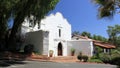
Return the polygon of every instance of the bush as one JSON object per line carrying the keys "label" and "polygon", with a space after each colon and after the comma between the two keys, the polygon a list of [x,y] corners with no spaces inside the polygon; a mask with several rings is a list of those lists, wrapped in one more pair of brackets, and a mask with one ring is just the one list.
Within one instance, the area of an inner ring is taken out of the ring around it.
{"label": "bush", "polygon": [[91,59],[89,60],[88,61],[88,62],[92,62],[99,63],[104,63],[99,59]]}
{"label": "bush", "polygon": [[111,54],[111,64],[118,65],[118,68],[120,68],[120,48],[113,50]]}
{"label": "bush", "polygon": [[32,54],[34,47],[32,44],[29,44],[25,46],[24,49],[24,53],[27,54]]}
{"label": "bush", "polygon": [[113,58],[120,57],[120,51],[116,50],[114,50],[113,52],[112,50],[111,57]]}
{"label": "bush", "polygon": [[120,57],[116,57],[112,59],[111,62],[112,64],[119,65],[120,67]]}
{"label": "bush", "polygon": [[83,54],[82,58],[84,62],[87,62],[88,60],[88,56],[84,55]]}
{"label": "bush", "polygon": [[90,58],[92,59],[97,59],[99,58],[95,55]]}
{"label": "bush", "polygon": [[77,58],[78,59],[81,61],[82,61],[82,55],[78,55]]}
{"label": "bush", "polygon": [[38,51],[40,50],[34,50],[33,53],[37,55],[41,55],[42,54]]}
{"label": "bush", "polygon": [[81,51],[77,57],[80,61],[84,60],[82,61],[86,62],[88,61],[88,56],[84,55],[83,56]]}
{"label": "bush", "polygon": [[77,60],[78,58],[81,62],[82,60],[82,53],[81,51],[77,57]]}
{"label": "bush", "polygon": [[101,53],[100,55],[99,53],[99,58],[102,62],[107,63],[111,63],[111,56],[109,54]]}
{"label": "bush", "polygon": [[88,61],[89,62],[101,63],[103,63],[102,60],[101,60],[95,55],[91,57]]}

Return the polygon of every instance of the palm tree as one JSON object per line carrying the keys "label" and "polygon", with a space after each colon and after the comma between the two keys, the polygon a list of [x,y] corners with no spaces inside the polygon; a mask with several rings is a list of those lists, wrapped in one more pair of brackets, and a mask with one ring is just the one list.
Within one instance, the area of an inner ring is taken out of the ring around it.
{"label": "palm tree", "polygon": [[120,0],[94,0],[93,2],[98,5],[98,17],[101,18],[108,17],[109,18],[113,17],[114,14],[119,12],[120,6]]}

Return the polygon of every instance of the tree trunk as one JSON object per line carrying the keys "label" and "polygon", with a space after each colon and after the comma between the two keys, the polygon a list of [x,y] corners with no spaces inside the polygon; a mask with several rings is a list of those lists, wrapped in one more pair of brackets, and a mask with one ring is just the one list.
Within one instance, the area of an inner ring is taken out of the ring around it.
{"label": "tree trunk", "polygon": [[[19,16],[19,15],[18,14],[17,18],[15,18],[13,26],[9,37],[7,42],[7,46],[9,51],[15,51],[16,49],[16,34],[19,30],[19,29],[21,26],[24,20],[24,18],[20,17]],[[19,13],[22,14],[20,16],[21,16],[25,13],[23,13],[23,14],[21,13],[23,12]],[[25,16],[23,16],[23,17],[24,17]]]}
{"label": "tree trunk", "polygon": [[[16,34],[21,26],[26,16],[30,14],[30,9],[29,8],[30,8],[31,4],[33,2],[32,0],[28,0],[26,4],[23,3],[23,5],[21,5],[22,8],[19,8],[19,12],[17,12],[17,14],[16,14],[17,16],[15,17],[14,23],[11,32],[10,36],[9,36],[8,42],[7,42],[8,50],[13,51],[16,50]],[[24,0],[23,0],[24,1]],[[27,10],[26,9],[27,9]],[[28,9],[29,9],[29,10]]]}
{"label": "tree trunk", "polygon": [[16,50],[16,33],[20,30],[18,29],[22,27],[21,26],[26,16],[27,14],[28,16],[28,11],[30,10],[25,10],[29,7],[28,3],[24,5],[23,8],[19,9],[22,11],[20,11],[15,15],[17,15],[15,19],[14,20],[13,26],[11,32],[11,33],[8,40],[7,47],[8,45],[8,50],[12,51]]}

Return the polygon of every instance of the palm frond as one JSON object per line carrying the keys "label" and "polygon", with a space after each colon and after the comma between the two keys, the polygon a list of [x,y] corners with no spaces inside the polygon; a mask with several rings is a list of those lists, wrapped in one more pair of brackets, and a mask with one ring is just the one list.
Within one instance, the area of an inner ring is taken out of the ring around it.
{"label": "palm frond", "polygon": [[116,7],[115,2],[116,4],[115,0],[94,0],[97,5],[99,6],[98,11],[98,17],[100,18],[104,18],[108,17],[109,18],[113,18],[113,14],[114,16],[116,9]]}

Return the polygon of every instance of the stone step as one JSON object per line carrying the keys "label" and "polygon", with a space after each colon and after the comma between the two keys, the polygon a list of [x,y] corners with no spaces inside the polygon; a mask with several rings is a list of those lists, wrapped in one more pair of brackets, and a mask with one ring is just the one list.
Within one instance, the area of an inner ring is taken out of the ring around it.
{"label": "stone step", "polygon": [[50,60],[77,60],[77,57],[75,56],[60,56],[56,57],[50,57]]}
{"label": "stone step", "polygon": [[30,57],[33,59],[39,59],[48,60],[50,58],[46,55],[34,55]]}

